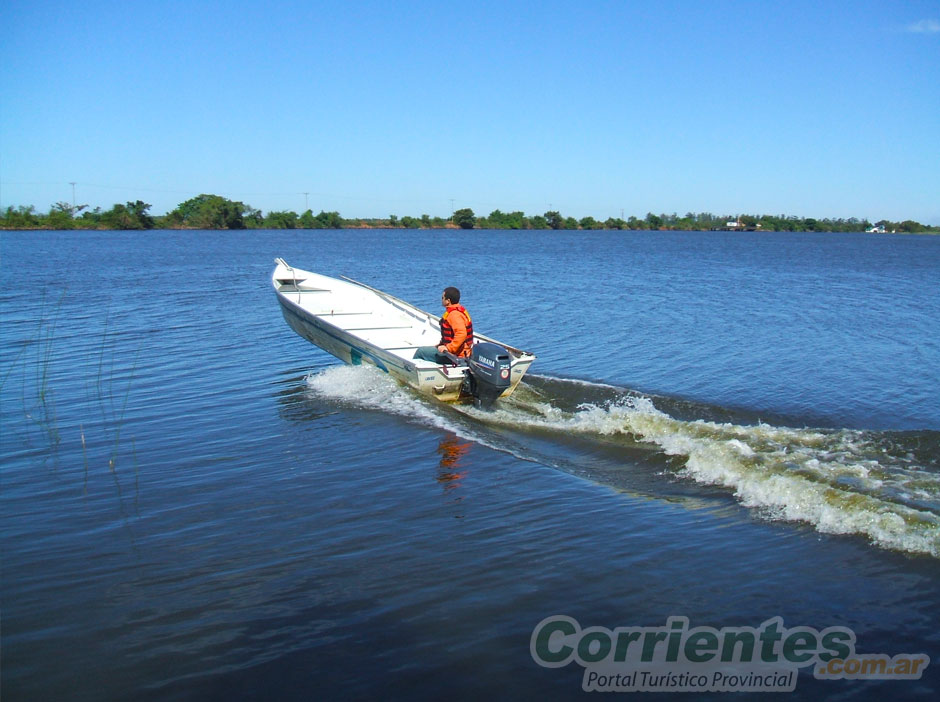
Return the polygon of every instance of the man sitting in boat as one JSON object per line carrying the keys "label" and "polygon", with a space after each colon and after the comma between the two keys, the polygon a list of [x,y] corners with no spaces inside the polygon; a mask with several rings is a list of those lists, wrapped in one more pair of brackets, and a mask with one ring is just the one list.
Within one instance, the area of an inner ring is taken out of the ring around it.
{"label": "man sitting in boat", "polygon": [[458,357],[470,357],[473,341],[472,321],[468,312],[459,302],[460,298],[460,291],[454,287],[446,287],[442,294],[442,301],[445,311],[440,321],[441,339],[437,347],[430,346],[420,347],[416,350],[414,358],[442,364],[451,362],[444,352],[448,352]]}

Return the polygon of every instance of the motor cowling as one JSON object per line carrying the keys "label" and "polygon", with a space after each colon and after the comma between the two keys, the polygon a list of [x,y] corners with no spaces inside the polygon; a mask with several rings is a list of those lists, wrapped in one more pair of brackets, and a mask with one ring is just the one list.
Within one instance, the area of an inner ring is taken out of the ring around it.
{"label": "motor cowling", "polygon": [[511,358],[509,353],[504,347],[488,342],[481,342],[473,346],[468,362],[468,377],[469,391],[473,397],[475,406],[487,408],[510,387],[511,377]]}

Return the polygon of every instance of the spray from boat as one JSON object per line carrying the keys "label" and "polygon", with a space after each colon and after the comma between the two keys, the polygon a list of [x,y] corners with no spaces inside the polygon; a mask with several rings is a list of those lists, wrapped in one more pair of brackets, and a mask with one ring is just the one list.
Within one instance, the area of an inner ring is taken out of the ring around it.
{"label": "spray from boat", "polygon": [[[808,523],[821,533],[862,535],[881,547],[940,558],[940,432],[883,432],[802,428],[674,416],[668,402],[612,385],[554,378],[530,378],[510,399],[500,401],[492,411],[429,402],[378,371],[363,367],[337,366],[307,377],[308,390],[321,396],[359,408],[389,412],[523,458],[567,470],[568,466],[544,442],[545,438],[560,444],[574,437],[621,455],[626,468],[642,469],[643,455],[657,457],[661,481],[687,481],[729,489],[739,503],[767,519]],[[573,471],[592,478],[590,451],[581,454],[585,470]]]}

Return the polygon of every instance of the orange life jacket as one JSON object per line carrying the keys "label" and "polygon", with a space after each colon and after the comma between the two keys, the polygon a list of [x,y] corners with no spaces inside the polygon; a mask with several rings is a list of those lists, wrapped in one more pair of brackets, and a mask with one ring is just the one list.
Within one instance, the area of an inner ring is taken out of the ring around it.
{"label": "orange life jacket", "polygon": [[452,352],[457,356],[470,356],[473,339],[472,321],[469,314],[463,306],[459,305],[455,305],[448,308],[445,312],[440,321],[441,337],[441,344],[449,346],[454,341],[455,331],[448,319],[448,315],[455,310],[460,312],[466,318],[466,337],[457,350]]}

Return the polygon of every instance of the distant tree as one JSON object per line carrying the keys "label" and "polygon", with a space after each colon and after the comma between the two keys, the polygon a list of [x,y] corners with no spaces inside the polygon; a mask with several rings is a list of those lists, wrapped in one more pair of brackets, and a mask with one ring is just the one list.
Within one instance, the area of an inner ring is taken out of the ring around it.
{"label": "distant tree", "polygon": [[264,217],[261,210],[255,209],[249,206],[245,205],[242,217],[242,220],[246,228],[260,228],[264,226]]}
{"label": "distant tree", "polygon": [[799,227],[799,221],[795,218],[781,214],[777,216],[766,216],[761,218],[762,229],[776,231],[796,231]]}
{"label": "distant tree", "polygon": [[128,230],[133,229],[141,229],[132,219],[131,214],[128,210],[126,205],[116,204],[110,210],[103,213],[101,220],[107,227],[114,229]]}
{"label": "distant tree", "polygon": [[454,212],[453,217],[453,221],[462,229],[471,229],[475,226],[476,219],[472,209],[468,208],[464,208]]}
{"label": "distant tree", "polygon": [[184,224],[184,217],[178,208],[165,214],[164,220],[165,226],[176,229],[181,228]]}
{"label": "distant tree", "polygon": [[578,221],[573,217],[566,217],[563,222],[563,228],[567,230],[577,230],[579,227]]}
{"label": "distant tree", "polygon": [[916,233],[923,232],[927,229],[925,226],[915,221],[910,220],[906,220],[897,225],[897,232]]}
{"label": "distant tree", "polygon": [[486,220],[487,224],[485,226],[496,229],[509,229],[518,230],[527,228],[528,224],[523,212],[519,211],[515,211],[510,213],[504,213],[499,210],[493,210]]}
{"label": "distant tree", "polygon": [[80,205],[74,206],[69,203],[63,201],[59,201],[50,209],[50,214],[54,212],[66,214],[70,218],[74,218],[80,211],[87,209],[88,205]]}
{"label": "distant tree", "polygon": [[245,212],[252,212],[251,208],[240,202],[232,201],[217,195],[203,194],[182,203],[176,208],[179,213],[177,218],[183,226],[202,229],[242,229],[247,228],[244,219]]}
{"label": "distant tree", "polygon": [[34,207],[30,205],[17,207],[15,210],[10,206],[7,210],[6,219],[10,227],[36,227],[39,223],[39,218]]}
{"label": "distant tree", "polygon": [[528,228],[528,223],[523,211],[514,211],[506,215],[506,221],[508,225],[508,228],[515,230],[522,230]]}
{"label": "distant tree", "polygon": [[296,212],[290,211],[273,211],[268,213],[264,220],[264,227],[271,229],[293,229],[297,226],[299,218]]}
{"label": "distant tree", "polygon": [[339,229],[343,228],[343,220],[339,213],[335,211],[329,212],[321,211],[315,218],[321,226],[320,228],[329,229]]}
{"label": "distant tree", "polygon": [[51,207],[46,219],[48,227],[54,229],[73,229],[75,226],[72,215],[72,207],[69,203],[60,202]]}
{"label": "distant tree", "polygon": [[646,217],[645,220],[647,228],[651,230],[658,230],[662,225],[663,221],[661,217],[649,212]]}
{"label": "distant tree", "polygon": [[312,213],[312,210],[308,209],[299,217],[299,224],[301,228],[308,229],[314,229],[321,228],[319,223]]}
{"label": "distant tree", "polygon": [[155,224],[153,217],[149,215],[148,211],[151,206],[151,204],[138,200],[133,203],[127,202],[127,208],[138,221],[143,229],[150,229],[154,228]]}
{"label": "distant tree", "polygon": [[398,217],[395,215],[390,215],[389,218],[389,226],[394,228],[399,226]]}
{"label": "distant tree", "polygon": [[102,216],[102,212],[100,207],[97,207],[93,210],[87,210],[81,214],[82,228],[89,228],[87,229],[95,228],[99,223]]}
{"label": "distant tree", "polygon": [[676,228],[683,231],[690,231],[696,228],[695,214],[688,213],[674,224]]}
{"label": "distant tree", "polygon": [[695,215],[695,220],[696,228],[700,230],[711,230],[725,225],[729,218],[725,217],[717,216],[709,212],[702,212]]}
{"label": "distant tree", "polygon": [[111,210],[101,214],[101,222],[114,229],[131,230],[152,229],[155,225],[154,219],[146,212],[152,205],[138,200],[134,202],[127,202],[126,205],[115,204]]}
{"label": "distant tree", "polygon": [[401,223],[403,227],[411,229],[415,229],[419,228],[419,221],[413,217],[409,216],[405,216],[401,218]]}
{"label": "distant tree", "polygon": [[585,230],[599,229],[602,225],[598,222],[591,216],[588,216],[581,219],[578,223],[581,228]]}
{"label": "distant tree", "polygon": [[544,216],[540,215],[536,215],[528,219],[529,227],[534,230],[544,230],[550,228],[548,222]]}
{"label": "distant tree", "polygon": [[548,211],[544,214],[544,218],[550,228],[556,230],[561,230],[564,226],[564,220],[559,211]]}

